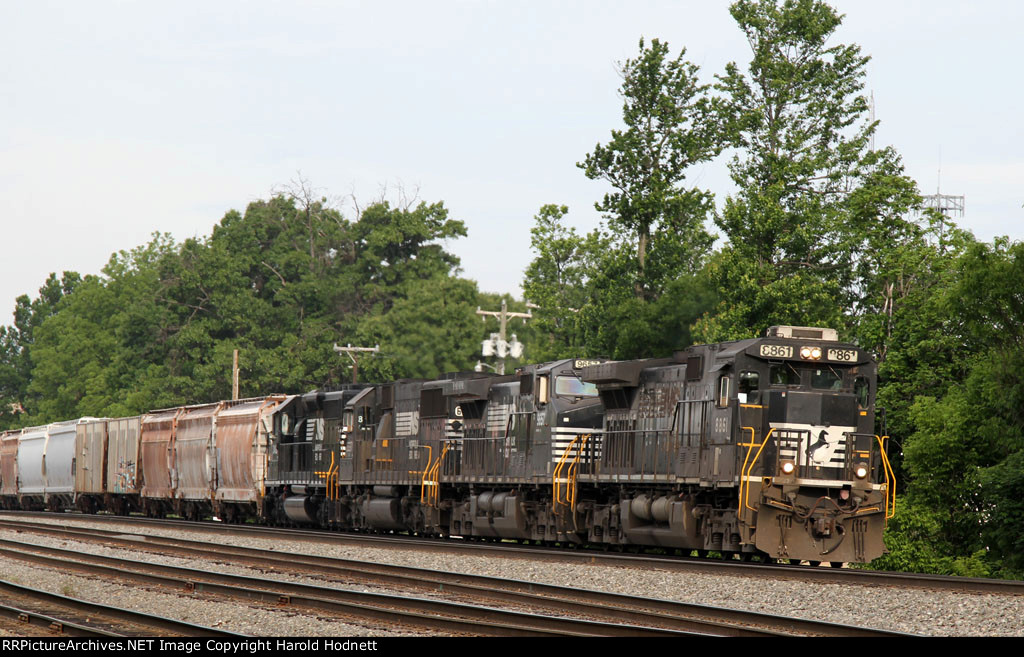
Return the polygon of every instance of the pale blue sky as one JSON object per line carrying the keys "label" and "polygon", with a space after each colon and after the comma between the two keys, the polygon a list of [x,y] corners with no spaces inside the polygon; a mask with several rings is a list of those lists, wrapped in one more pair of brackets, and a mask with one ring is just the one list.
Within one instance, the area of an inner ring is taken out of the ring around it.
{"label": "pale blue sky", "polygon": [[[468,228],[470,237],[448,244],[483,290],[516,293],[529,259],[529,227],[542,203],[565,203],[580,231],[597,225],[593,204],[606,190],[602,183],[587,180],[575,165],[621,121],[616,62],[636,55],[638,38],[661,38],[699,65],[707,82],[729,61],[748,62],[748,45],[728,14],[726,2],[211,2],[28,2],[0,0],[0,205],[5,248],[0,262],[0,323],[8,323],[16,295],[35,292],[51,270],[97,274],[112,252],[145,243],[153,231],[171,232],[177,239],[208,234],[227,209],[240,208],[301,174],[330,197],[353,193],[365,203],[384,185],[416,189],[425,201],[441,200]],[[943,193],[966,195],[966,227],[985,240],[999,233],[1024,238],[1024,142],[1019,125],[1022,101],[1020,28],[1024,23],[1024,3],[988,1],[841,0],[835,4],[848,16],[833,42],[857,43],[872,57],[867,80],[881,123],[877,144],[895,146],[925,194],[935,192],[941,158]],[[731,187],[722,160],[695,170],[690,178],[724,196]]]}

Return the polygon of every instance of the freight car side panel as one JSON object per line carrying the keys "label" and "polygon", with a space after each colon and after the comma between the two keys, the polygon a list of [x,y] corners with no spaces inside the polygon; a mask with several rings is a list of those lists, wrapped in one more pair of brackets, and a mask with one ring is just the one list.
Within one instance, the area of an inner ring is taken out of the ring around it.
{"label": "freight car side panel", "polygon": [[22,431],[6,432],[0,440],[0,495],[7,496],[17,495],[18,474],[17,468],[18,447]]}
{"label": "freight car side panel", "polygon": [[17,455],[17,466],[19,477],[19,493],[31,495],[42,495],[45,491],[45,484],[44,459],[47,437],[47,427],[34,427],[23,430],[20,440]]}
{"label": "freight car side panel", "polygon": [[72,494],[74,490],[74,476],[73,471],[76,442],[76,428],[78,420],[51,424],[48,428],[49,435],[46,447],[45,460],[45,491],[48,495],[59,494]]}
{"label": "freight car side panel", "polygon": [[83,421],[76,426],[75,451],[75,490],[77,494],[100,494],[104,492],[104,457],[107,440],[107,419]]}
{"label": "freight car side panel", "polygon": [[109,420],[107,427],[107,450],[105,492],[116,494],[137,494],[142,483],[142,475],[139,458],[141,423],[141,416]]}
{"label": "freight car side panel", "polygon": [[182,409],[172,409],[147,415],[142,419],[140,447],[142,467],[144,475],[143,479],[142,496],[148,498],[173,499],[176,480],[173,456],[176,419]]}
{"label": "freight car side panel", "polygon": [[216,486],[216,459],[213,440],[218,411],[221,407],[221,402],[196,407],[186,408],[178,420],[175,442],[175,466],[177,474],[177,498],[189,500],[211,500]]}
{"label": "freight car side panel", "polygon": [[216,440],[217,468],[216,500],[233,502],[254,502],[263,484],[267,442],[266,433],[261,426],[261,418],[268,417],[280,400],[275,397],[244,402],[221,411],[217,418]]}

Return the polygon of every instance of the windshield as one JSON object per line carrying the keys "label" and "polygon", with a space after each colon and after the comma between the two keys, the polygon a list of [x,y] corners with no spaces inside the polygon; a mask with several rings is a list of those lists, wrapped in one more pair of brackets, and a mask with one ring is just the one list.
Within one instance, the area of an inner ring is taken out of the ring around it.
{"label": "windshield", "polygon": [[839,391],[842,383],[842,378],[839,372],[829,366],[822,368],[812,369],[811,382],[812,388]]}
{"label": "windshield", "polygon": [[598,396],[598,391],[596,385],[591,383],[585,383],[575,377],[567,376],[556,376],[555,391],[556,395],[563,396],[594,397]]}

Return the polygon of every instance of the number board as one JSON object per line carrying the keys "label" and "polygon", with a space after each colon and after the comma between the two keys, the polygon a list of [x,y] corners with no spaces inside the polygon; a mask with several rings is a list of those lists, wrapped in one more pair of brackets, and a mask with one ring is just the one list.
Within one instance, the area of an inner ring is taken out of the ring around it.
{"label": "number board", "polygon": [[761,344],[759,353],[761,357],[776,358],[793,358],[794,347],[786,345],[768,344]]}
{"label": "number board", "polygon": [[828,348],[826,354],[828,360],[843,362],[856,362],[858,359],[858,353],[856,349]]}

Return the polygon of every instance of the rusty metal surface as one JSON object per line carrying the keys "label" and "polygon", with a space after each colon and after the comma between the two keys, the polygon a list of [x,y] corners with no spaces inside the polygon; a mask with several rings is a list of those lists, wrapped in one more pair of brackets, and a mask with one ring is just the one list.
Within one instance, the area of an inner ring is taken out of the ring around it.
{"label": "rusty metal surface", "polygon": [[216,436],[217,476],[215,497],[219,500],[233,502],[256,502],[257,493],[262,487],[265,470],[264,466],[267,442],[267,432],[265,427],[261,427],[261,419],[269,416],[284,397],[269,397],[252,400],[247,400],[221,410],[217,418]]}
{"label": "rusty metal surface", "polygon": [[20,437],[22,432],[18,430],[4,433],[0,439],[0,495],[11,496],[18,494],[17,485],[17,460]]}
{"label": "rusty metal surface", "polygon": [[74,475],[76,494],[99,494],[104,492],[104,457],[107,440],[107,419],[102,419],[81,421],[76,427],[75,452],[76,465]]}
{"label": "rusty metal surface", "polygon": [[222,402],[185,408],[178,419],[175,439],[174,462],[177,475],[177,485],[176,498],[190,500],[211,500],[216,486],[216,459],[213,440],[217,417]]}
{"label": "rusty metal surface", "polygon": [[108,436],[106,470],[106,492],[118,494],[137,494],[142,484],[142,475],[139,457],[140,444],[141,416],[109,420],[107,427]]}
{"label": "rusty metal surface", "polygon": [[173,498],[175,486],[175,475],[173,465],[174,433],[176,419],[181,409],[172,409],[143,416],[141,427],[140,450],[144,476],[144,484],[141,491],[143,497],[167,499]]}

